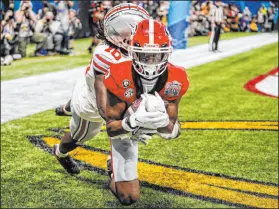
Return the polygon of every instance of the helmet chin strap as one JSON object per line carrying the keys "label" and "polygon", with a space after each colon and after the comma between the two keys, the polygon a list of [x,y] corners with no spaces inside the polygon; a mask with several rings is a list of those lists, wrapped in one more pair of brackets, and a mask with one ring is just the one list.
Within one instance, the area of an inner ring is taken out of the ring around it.
{"label": "helmet chin strap", "polygon": [[155,78],[151,80],[145,79],[144,77],[140,76],[141,81],[143,88],[144,93],[149,93],[154,87],[158,79],[158,77]]}

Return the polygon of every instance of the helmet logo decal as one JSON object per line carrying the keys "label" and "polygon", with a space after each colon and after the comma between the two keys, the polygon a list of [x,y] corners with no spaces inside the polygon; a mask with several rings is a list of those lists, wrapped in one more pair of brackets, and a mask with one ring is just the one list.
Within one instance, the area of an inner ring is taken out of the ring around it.
{"label": "helmet logo decal", "polygon": [[130,85],[130,81],[126,79],[122,82],[123,89],[124,88],[128,88]]}
{"label": "helmet logo decal", "polygon": [[180,83],[177,81],[171,81],[173,82],[169,82],[166,84],[164,93],[167,95],[171,97],[176,96],[178,96],[180,92],[181,88],[181,83]]}
{"label": "helmet logo decal", "polygon": [[127,98],[131,97],[134,93],[134,90],[131,88],[129,88],[125,91],[124,96]]}

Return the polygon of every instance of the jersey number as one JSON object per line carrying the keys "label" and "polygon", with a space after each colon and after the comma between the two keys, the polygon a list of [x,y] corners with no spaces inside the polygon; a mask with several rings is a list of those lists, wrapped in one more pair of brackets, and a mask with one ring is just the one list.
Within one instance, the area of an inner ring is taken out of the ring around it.
{"label": "jersey number", "polygon": [[110,55],[112,55],[117,61],[121,59],[121,57],[122,57],[120,52],[117,50],[111,47],[108,48],[104,50],[107,52],[112,54]]}

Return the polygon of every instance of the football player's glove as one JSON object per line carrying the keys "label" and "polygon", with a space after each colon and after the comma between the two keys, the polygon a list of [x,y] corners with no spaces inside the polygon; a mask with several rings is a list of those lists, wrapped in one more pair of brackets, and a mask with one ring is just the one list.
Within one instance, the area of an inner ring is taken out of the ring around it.
{"label": "football player's glove", "polygon": [[149,144],[148,143],[148,139],[149,141],[152,137],[152,135],[157,133],[157,130],[155,129],[140,128],[138,129],[134,132],[134,134],[132,138],[130,139],[135,140],[142,142],[145,145]]}
{"label": "football player's glove", "polygon": [[156,129],[158,128],[167,126],[169,123],[169,117],[167,113],[165,112],[158,111],[152,112],[147,112],[146,109],[146,98],[143,94],[142,96],[141,94],[142,100],[137,110],[129,116],[123,119],[122,122],[122,126],[125,130],[130,131],[134,131],[138,126],[141,127],[149,129]]}

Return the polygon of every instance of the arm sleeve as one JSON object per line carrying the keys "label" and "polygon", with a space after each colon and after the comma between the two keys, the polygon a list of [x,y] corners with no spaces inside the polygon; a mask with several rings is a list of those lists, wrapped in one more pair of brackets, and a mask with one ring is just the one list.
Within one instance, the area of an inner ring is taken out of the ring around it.
{"label": "arm sleeve", "polygon": [[92,60],[92,65],[93,71],[99,71],[97,72],[105,74],[108,70],[111,64],[114,64],[103,55],[99,54],[94,54]]}

